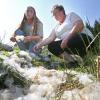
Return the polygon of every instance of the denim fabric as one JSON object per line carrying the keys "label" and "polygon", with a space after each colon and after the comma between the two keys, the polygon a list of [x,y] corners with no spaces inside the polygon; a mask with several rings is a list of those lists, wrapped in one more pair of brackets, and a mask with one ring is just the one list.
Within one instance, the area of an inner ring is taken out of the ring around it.
{"label": "denim fabric", "polygon": [[[21,40],[16,42],[18,43],[17,44],[20,49],[21,50],[25,50],[23,51],[29,50],[29,52],[33,52],[33,48],[36,43],[37,42],[32,41],[32,42],[25,43]],[[19,29],[15,31],[15,34],[18,35],[23,35],[24,37],[25,33],[21,30]]]}
{"label": "denim fabric", "polygon": [[22,30],[18,29],[15,31],[16,36],[17,35],[24,35],[24,32]]}

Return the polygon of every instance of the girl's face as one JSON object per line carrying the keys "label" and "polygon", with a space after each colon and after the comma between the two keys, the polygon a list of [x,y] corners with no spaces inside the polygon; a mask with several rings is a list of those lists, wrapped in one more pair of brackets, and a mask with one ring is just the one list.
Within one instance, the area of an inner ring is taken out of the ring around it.
{"label": "girl's face", "polygon": [[30,8],[27,8],[26,15],[27,20],[28,19],[32,19],[35,13],[34,9]]}

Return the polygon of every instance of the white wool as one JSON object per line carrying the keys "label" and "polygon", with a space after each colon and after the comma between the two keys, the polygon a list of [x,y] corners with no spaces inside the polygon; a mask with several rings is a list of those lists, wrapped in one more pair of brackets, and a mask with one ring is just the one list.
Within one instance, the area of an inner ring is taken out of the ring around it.
{"label": "white wool", "polygon": [[61,80],[55,76],[49,77],[44,76],[40,76],[39,78],[38,76],[38,80],[40,84],[48,84],[49,83],[53,85],[56,84],[57,85],[63,82],[61,81],[63,80]]}
{"label": "white wool", "polygon": [[[23,98],[19,100],[48,100],[45,98],[40,96],[35,94],[36,93],[31,93],[33,94],[28,94],[27,96],[21,97]],[[16,98],[16,100],[17,100],[17,99]]]}
{"label": "white wool", "polygon": [[41,96],[42,97],[50,97],[50,96],[53,92],[53,87],[49,84],[41,84],[40,86],[39,84],[35,92],[36,94]]}
{"label": "white wool", "polygon": [[38,73],[42,76],[48,76],[50,74],[52,76],[52,72],[50,73],[50,71],[42,67],[39,67],[38,69]]}
{"label": "white wool", "polygon": [[[16,57],[14,58],[15,57],[10,58],[8,57],[3,61],[4,65],[16,66],[14,65],[16,65],[16,60],[20,58],[15,59],[17,58]],[[19,64],[17,63],[17,65],[21,65]]]}
{"label": "white wool", "polygon": [[55,71],[57,72],[52,75],[55,76],[60,80],[62,81],[66,79],[67,75],[67,73],[66,75],[64,71]]}
{"label": "white wool", "polygon": [[[13,93],[15,98],[16,98],[23,95],[23,90],[25,89],[18,87],[14,86],[16,87],[12,87],[15,89],[9,89],[12,90],[12,94]],[[13,92],[13,90],[14,90],[14,91]]]}
{"label": "white wool", "polygon": [[17,35],[16,38],[16,40],[20,42],[20,40],[23,41],[24,40],[24,36],[22,35]]}
{"label": "white wool", "polygon": [[32,79],[30,80],[34,81],[38,79],[40,75],[38,69],[39,71],[39,68],[33,67],[25,69],[24,68],[24,72],[23,75],[28,79]]}
{"label": "white wool", "polygon": [[0,58],[2,59],[6,59],[7,57],[4,55],[0,54]]}
{"label": "white wool", "polygon": [[33,67],[33,65],[29,62],[27,62],[27,64],[29,68]]}
{"label": "white wool", "polygon": [[1,90],[0,93],[0,100],[15,100],[13,99],[23,95],[23,88],[19,88],[15,86],[12,86],[12,88],[11,86],[9,90],[4,89],[6,90]]}
{"label": "white wool", "polygon": [[4,66],[5,65],[10,65],[8,66],[12,69],[16,69],[21,72],[25,72],[23,71],[25,70],[20,67],[21,65],[21,64],[16,62],[17,59],[16,58],[12,58],[10,59],[9,57],[7,58],[3,61]]}
{"label": "white wool", "polygon": [[7,87],[11,88],[13,85],[12,85],[14,81],[13,78],[6,78],[5,82],[4,83]]}
{"label": "white wool", "polygon": [[55,83],[57,85],[63,82],[60,78],[58,78],[55,76],[51,77],[50,78],[50,83],[53,84]]}
{"label": "white wool", "polygon": [[92,77],[93,79],[93,76],[91,75],[85,74],[87,73],[83,74],[84,73],[76,75],[76,79],[79,79],[79,82],[85,85],[87,85],[93,82],[94,81],[90,78]]}
{"label": "white wool", "polygon": [[23,97],[19,97],[15,99],[13,100],[23,100]]}
{"label": "white wool", "polygon": [[28,52],[24,51],[20,51],[19,54],[19,56],[24,57],[26,57],[27,61],[31,61],[30,62],[32,61],[32,57],[30,56]]}
{"label": "white wool", "polygon": [[[32,73],[33,78],[33,82],[35,79],[34,78],[38,79],[38,81],[42,84],[50,83],[50,84],[54,83],[52,84],[56,83],[60,84],[58,83],[62,83],[63,78],[65,78],[64,75],[64,73],[50,70],[45,69],[41,68],[36,69],[38,68],[36,68],[32,69],[36,71],[34,71],[30,70],[32,71],[26,71]],[[30,73],[26,73],[28,74]],[[28,76],[30,75],[26,75]],[[36,76],[37,76],[37,77],[36,78]]]}
{"label": "white wool", "polygon": [[33,92],[37,91],[37,89],[39,85],[34,84],[32,85],[31,85],[28,91],[30,93],[35,93]]}
{"label": "white wool", "polygon": [[96,82],[91,84],[90,84],[86,87],[81,90],[75,89],[71,91],[64,91],[64,92],[61,98],[63,98],[60,100],[100,100],[100,83]]}
{"label": "white wool", "polygon": [[[26,62],[28,62],[25,58],[19,58],[15,53],[14,55],[10,55],[12,56],[6,58],[3,62],[4,65],[10,65],[9,68],[11,65],[11,70],[13,66],[13,70],[14,68],[16,69],[20,72],[23,73],[26,72],[24,71],[28,69],[25,69],[21,68],[21,63],[24,62],[28,63],[25,65],[24,66],[32,67],[32,65],[29,61],[29,63]],[[24,55],[24,54],[23,53],[23,55]],[[27,68],[28,67],[26,67],[26,68]]]}
{"label": "white wool", "polygon": [[4,75],[7,73],[5,71],[1,72],[0,73],[0,78],[3,74]]}
{"label": "white wool", "polygon": [[48,77],[44,76],[40,77],[42,76],[38,77],[38,80],[40,84],[47,84],[51,81]]}
{"label": "white wool", "polygon": [[72,92],[70,91],[64,91],[63,95],[61,97],[62,100],[72,100]]}
{"label": "white wool", "polygon": [[15,61],[19,61],[20,63],[20,61],[19,57],[15,54],[14,54],[9,57],[7,58],[10,59],[14,59]]}
{"label": "white wool", "polygon": [[99,82],[95,82],[91,84],[87,84],[89,85],[87,86],[80,91],[80,94],[83,99],[88,100],[100,100],[100,83]]}
{"label": "white wool", "polygon": [[[54,70],[55,69],[49,70],[43,67],[33,67],[31,63],[32,58],[30,57],[29,53],[24,51],[20,51],[19,55],[14,54],[6,58],[3,63],[6,65],[9,64],[12,70],[13,69],[19,71],[25,78],[30,80],[34,82],[33,83],[30,87],[31,88],[23,88],[25,89],[12,85],[13,81],[13,79],[9,79],[9,78],[5,80],[5,85],[9,87],[9,90],[4,90],[0,91],[0,100],[35,100],[53,100],[50,98],[53,98],[55,96],[56,92],[57,89],[60,84],[65,82],[67,78],[67,74],[66,73],[73,75],[75,75],[75,78],[73,78],[74,80],[78,79],[80,83],[84,84],[85,86],[82,90],[74,89],[70,91],[65,90],[62,96],[61,97],[62,99],[60,100],[82,100],[82,97],[85,100],[99,100],[100,96],[99,97],[100,91],[100,84],[99,82],[95,82],[91,79],[93,79],[93,76],[85,73],[80,73],[75,71],[67,70],[67,72]],[[24,66],[21,66],[21,63],[24,63]]]}
{"label": "white wool", "polygon": [[13,94],[8,90],[3,90],[5,91],[0,91],[0,100],[13,100],[14,98]]}
{"label": "white wool", "polygon": [[74,71],[76,70],[71,70],[67,69],[66,73],[73,75],[76,75],[81,73]]}
{"label": "white wool", "polygon": [[6,58],[3,62],[4,65],[9,65],[14,67],[12,68],[19,68],[20,70],[20,62],[19,64],[20,60],[16,54],[12,55],[11,56]]}

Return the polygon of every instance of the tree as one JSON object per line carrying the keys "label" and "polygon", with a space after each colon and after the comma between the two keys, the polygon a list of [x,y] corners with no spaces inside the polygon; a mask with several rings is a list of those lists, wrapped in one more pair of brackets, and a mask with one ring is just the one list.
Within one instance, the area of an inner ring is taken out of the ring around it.
{"label": "tree", "polygon": [[94,26],[93,30],[95,34],[95,35],[99,33],[100,31],[100,21],[96,20],[95,19]]}
{"label": "tree", "polygon": [[[99,20],[95,20],[93,28],[92,26],[91,26],[89,21],[87,17],[87,22],[85,23],[87,28],[92,32],[95,37],[100,31],[100,18]],[[100,51],[100,35],[99,35],[94,42],[94,46],[96,53],[99,53]]]}

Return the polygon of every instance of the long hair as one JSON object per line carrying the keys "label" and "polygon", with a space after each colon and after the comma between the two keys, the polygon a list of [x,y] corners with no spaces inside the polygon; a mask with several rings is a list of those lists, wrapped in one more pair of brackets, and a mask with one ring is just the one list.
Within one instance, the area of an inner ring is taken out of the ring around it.
{"label": "long hair", "polygon": [[[27,11],[29,9],[33,9],[34,13],[34,15],[32,19],[33,23],[32,22],[33,28],[33,32],[36,33],[37,33],[37,28],[39,19],[37,18],[35,9],[33,7],[29,6],[28,8],[27,6]],[[27,20],[25,13],[21,23],[19,27],[22,31],[25,24],[27,21]]]}

